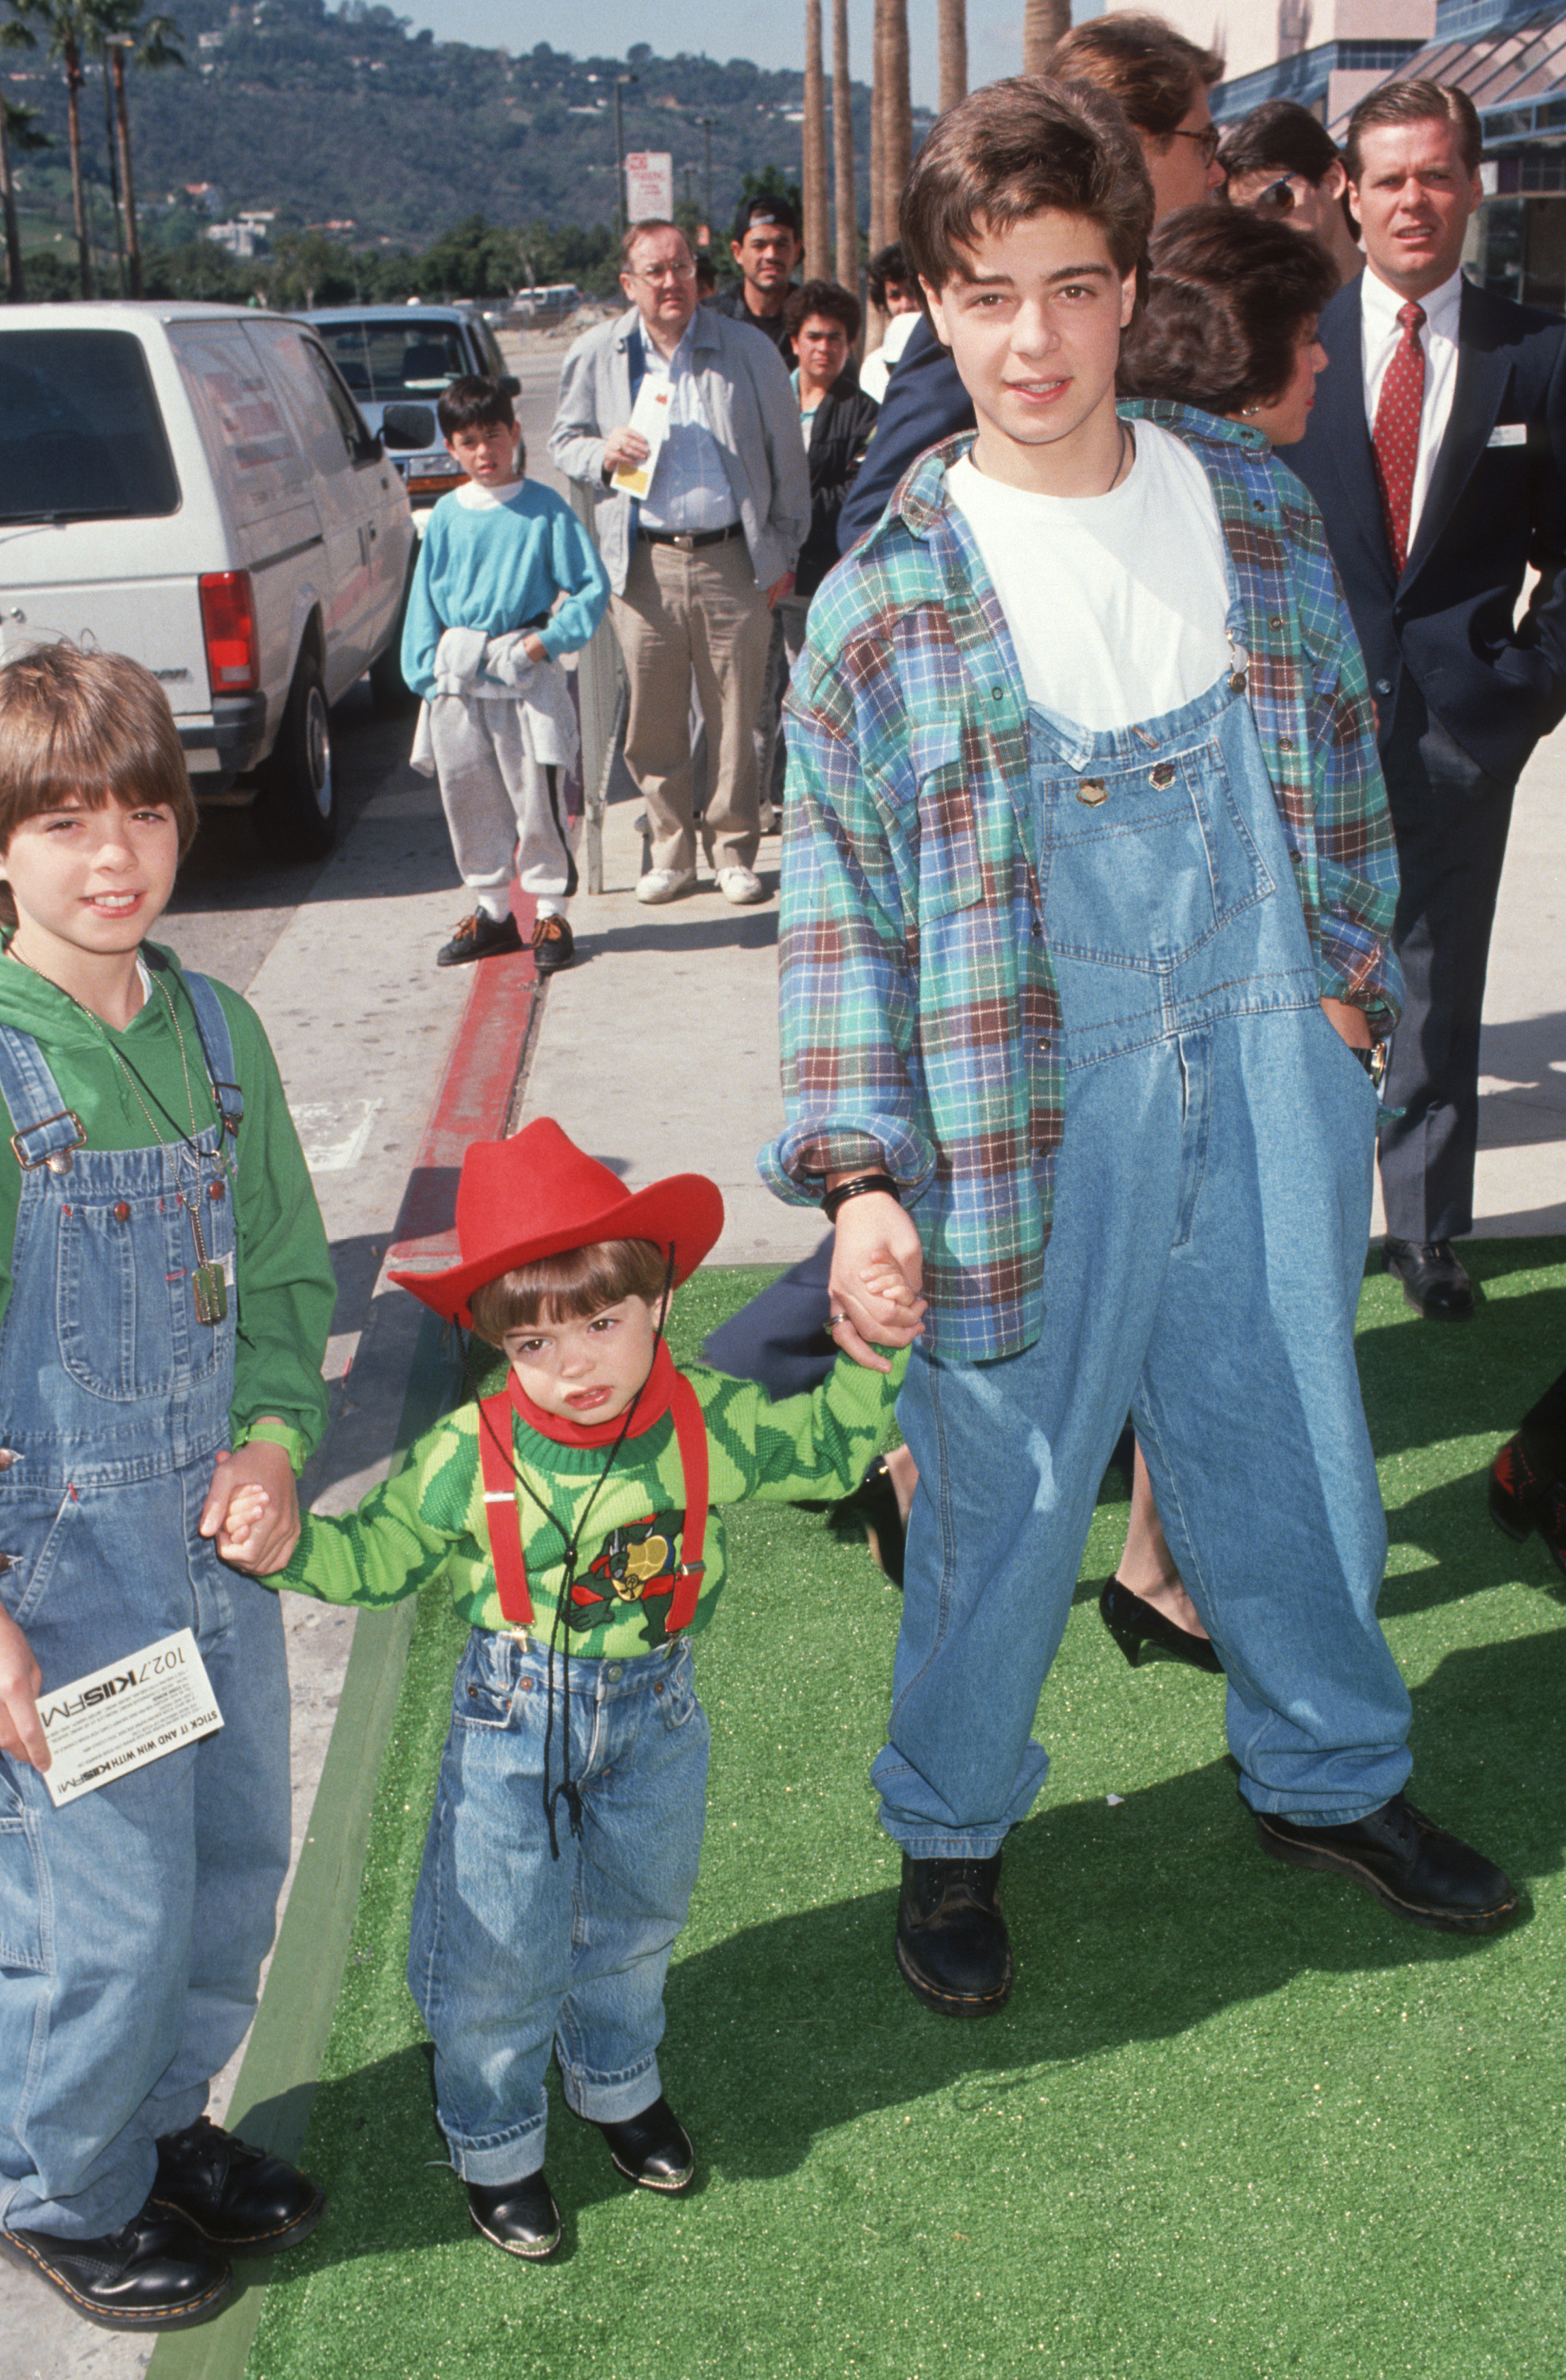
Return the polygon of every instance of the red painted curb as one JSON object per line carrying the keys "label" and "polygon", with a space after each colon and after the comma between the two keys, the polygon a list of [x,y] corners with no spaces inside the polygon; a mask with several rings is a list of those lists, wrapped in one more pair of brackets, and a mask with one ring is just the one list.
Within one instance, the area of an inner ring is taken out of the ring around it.
{"label": "red painted curb", "polygon": [[[458,1259],[454,1214],[462,1158],[471,1141],[501,1137],[540,987],[530,949],[519,954],[473,962],[469,997],[403,1197],[386,1262],[401,1269],[435,1269]],[[511,905],[525,943],[530,941],[535,914],[533,898],[514,888]]]}

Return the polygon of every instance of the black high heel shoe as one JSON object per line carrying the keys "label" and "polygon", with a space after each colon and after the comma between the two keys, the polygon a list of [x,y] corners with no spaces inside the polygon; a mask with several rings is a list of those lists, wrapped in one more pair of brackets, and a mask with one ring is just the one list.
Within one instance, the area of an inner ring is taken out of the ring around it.
{"label": "black high heel shoe", "polygon": [[1222,1674],[1222,1664],[1211,1641],[1183,1629],[1118,1580],[1113,1576],[1104,1584],[1099,1599],[1100,1617],[1132,1668],[1139,1665],[1143,1645],[1153,1645],[1169,1657],[1211,1673]]}
{"label": "black high heel shoe", "polygon": [[1500,1449],[1489,1471],[1488,1499],[1491,1517],[1508,1536],[1521,1543],[1536,1529],[1560,1571],[1566,1576],[1566,1483],[1545,1478],[1528,1461],[1517,1436]]}

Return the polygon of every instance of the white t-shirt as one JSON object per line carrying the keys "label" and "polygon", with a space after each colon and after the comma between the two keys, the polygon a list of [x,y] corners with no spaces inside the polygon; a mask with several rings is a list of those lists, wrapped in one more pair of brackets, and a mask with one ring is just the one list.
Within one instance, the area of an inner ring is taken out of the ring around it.
{"label": "white t-shirt", "polygon": [[1095,731],[1115,730],[1175,710],[1208,689],[1231,662],[1226,625],[1230,599],[1224,551],[1214,499],[1200,463],[1174,435],[1146,420],[1133,424],[1136,456],[1121,485],[1096,498],[1055,498],[986,479],[966,455],[946,475],[950,496],[968,523],[1006,617],[1029,700]]}

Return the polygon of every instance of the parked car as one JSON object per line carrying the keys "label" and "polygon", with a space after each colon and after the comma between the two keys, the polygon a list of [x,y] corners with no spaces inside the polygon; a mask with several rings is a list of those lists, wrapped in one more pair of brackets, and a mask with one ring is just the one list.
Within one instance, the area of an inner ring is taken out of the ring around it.
{"label": "parked car", "polygon": [[[479,309],[472,306],[380,306],[313,310],[300,316],[320,337],[371,428],[380,428],[386,405],[421,402],[431,407],[452,380],[471,374],[497,379],[513,398],[519,394],[519,381],[508,372],[492,330]],[[416,525],[420,534],[435,502],[460,481],[463,474],[436,432],[426,450],[394,457],[412,502]]]}
{"label": "parked car", "polygon": [[[253,797],[257,831],[278,857],[314,857],[331,847],[337,821],[328,710],[368,669],[381,700],[403,696],[396,645],[416,544],[406,492],[379,435],[370,431],[318,339],[293,319],[215,305],[117,303],[0,308],[0,659],[57,638],[126,652],[146,664],[169,695],[197,797]],[[427,405],[387,419],[385,434],[418,445],[434,426]]]}

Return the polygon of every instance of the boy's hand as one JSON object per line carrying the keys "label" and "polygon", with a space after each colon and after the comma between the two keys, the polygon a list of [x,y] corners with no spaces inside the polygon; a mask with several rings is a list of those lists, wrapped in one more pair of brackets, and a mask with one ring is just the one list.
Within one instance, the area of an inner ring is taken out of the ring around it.
{"label": "boy's hand", "polygon": [[270,1497],[265,1488],[255,1484],[241,1487],[231,1500],[216,1538],[216,1548],[223,1560],[246,1571],[253,1571],[252,1544],[259,1548],[264,1540],[263,1524],[272,1508]]}
{"label": "boy's hand", "polygon": [[0,1611],[0,1752],[43,1772],[51,1766],[51,1756],[37,1708],[37,1697],[42,1686],[42,1673],[22,1631],[8,1615]]}
{"label": "boy's hand", "polygon": [[921,1297],[922,1249],[917,1227],[895,1199],[882,1192],[868,1192],[845,1202],[838,1213],[829,1289],[832,1336],[838,1349],[867,1368],[890,1371],[890,1362],[871,1343],[904,1347],[919,1335],[928,1302]]}
{"label": "boy's hand", "polygon": [[[258,1438],[235,1452],[220,1452],[199,1526],[202,1536],[220,1539],[217,1550],[223,1552],[222,1537],[245,1527],[243,1568],[257,1576],[270,1576],[285,1566],[300,1536],[300,1519],[293,1469],[285,1448]],[[250,1524],[242,1523],[245,1504],[231,1522],[230,1506],[241,1490],[253,1488],[264,1490],[269,1509]]]}
{"label": "boy's hand", "polygon": [[550,659],[548,650],[536,633],[529,633],[523,638],[523,650],[534,663],[546,663]]}

